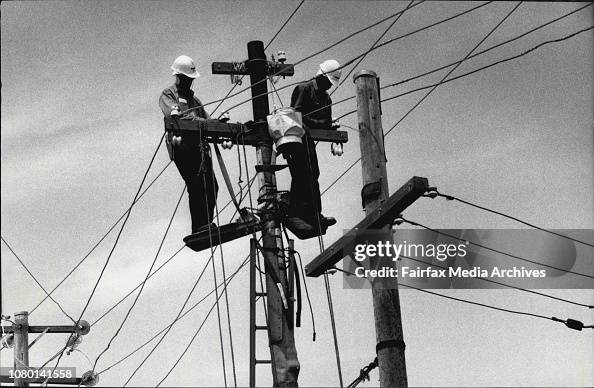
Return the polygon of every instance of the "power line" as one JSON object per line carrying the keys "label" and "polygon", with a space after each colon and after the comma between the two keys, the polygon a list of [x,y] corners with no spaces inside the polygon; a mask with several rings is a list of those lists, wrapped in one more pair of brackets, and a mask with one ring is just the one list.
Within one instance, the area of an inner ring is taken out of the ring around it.
{"label": "power line", "polygon": [[[590,305],[581,303],[539,292],[511,285],[504,283],[491,279],[479,276],[476,277],[476,278],[484,281],[504,286],[505,287],[512,288],[524,292],[530,293],[548,298],[567,303],[575,305],[592,309],[594,305]],[[439,264],[426,261],[400,254],[400,257],[424,264],[428,264],[442,269],[448,269],[448,267],[440,265]],[[336,267],[334,267],[338,270],[343,271]]]}
{"label": "power line", "polygon": [[[401,119],[391,128],[386,132],[384,136],[388,135],[398,124],[402,121],[436,89],[439,85],[461,77],[462,76],[455,77],[446,81],[447,77],[453,73],[465,60],[467,60],[478,47],[503,24],[503,23],[522,3],[520,0],[509,12],[506,16],[481,39],[470,51],[466,56],[451,69],[448,72],[438,83],[409,91],[400,95],[391,97],[381,100],[383,102],[420,90],[423,90],[429,88],[433,88],[423,96]],[[352,113],[356,113],[356,109],[350,112],[341,116],[340,118]]]}
{"label": "power line", "polygon": [[184,186],[170,218],[163,236],[153,260],[138,293],[137,294],[131,306],[130,306],[121,323],[111,338],[106,346],[96,358],[93,364],[92,371],[94,371],[101,356],[107,352],[113,342],[119,334],[124,325],[138,301],[144,289],[145,284],[151,273],[158,258],[169,231],[178,209],[184,194],[186,191],[186,186]]}
{"label": "power line", "polygon": [[[505,59],[479,69],[474,71],[457,76],[439,83],[420,88],[386,99],[382,100],[382,102],[402,96],[417,91],[429,88],[435,88],[438,86],[477,72],[500,63],[511,60],[529,53],[544,45],[565,40],[591,29],[594,27],[590,27],[567,36],[554,40],[544,42],[519,55]],[[344,171],[324,190],[322,194],[326,193],[331,188],[351,170],[361,159],[360,156]],[[399,120],[385,133],[385,137],[410,114],[429,94],[428,93],[420,100]],[[345,116],[356,112],[355,110],[338,117],[341,118]],[[334,103],[336,104],[344,101],[345,100]],[[462,64],[462,61],[458,62]]]}
{"label": "power line", "polygon": [[118,306],[126,299],[136,290],[146,283],[147,281],[174,258],[187,246],[184,244],[171,256],[152,273],[142,282],[139,284],[127,294],[122,298],[114,305],[111,307],[90,325],[92,327],[100,321]]}
{"label": "power line", "polygon": [[[195,339],[199,333],[212,312],[218,301],[218,298],[213,304],[207,314],[198,328],[195,332],[184,350],[180,355],[173,365],[166,374],[159,382],[157,385],[158,388],[163,382],[172,372],[186,354]],[[249,262],[249,255],[240,266],[234,275]],[[223,292],[226,290],[231,280],[223,282],[224,286]],[[220,298],[222,294],[217,297]]]}
{"label": "power line", "polygon": [[32,309],[30,310],[29,315],[30,315],[54,292],[62,285],[77,268],[81,265],[111,232],[126,215],[130,211],[132,206],[136,204],[144,195],[148,190],[156,181],[169,166],[173,162],[169,161],[165,166],[138,197],[134,203],[130,206],[108,230],[91,249],[76,265],[49,293],[49,294]]}
{"label": "power line", "polygon": [[[332,44],[314,53],[309,55],[293,64],[294,67],[315,56],[320,54],[336,46],[352,37],[372,28],[404,12],[405,11],[399,11],[370,25],[352,33]],[[223,101],[228,98],[236,96],[248,90],[252,87],[262,82],[267,82],[267,78],[253,84],[249,87],[244,88],[233,94],[229,94],[223,99],[219,99],[208,102],[201,106],[206,106]],[[248,102],[255,98],[261,97],[274,92],[270,92],[255,96],[238,104],[226,110],[228,111],[238,106]],[[465,13],[469,12],[493,2],[489,2],[485,3],[464,12]],[[294,85],[297,83],[293,83],[277,89],[280,90]],[[352,61],[340,67],[340,70],[351,63]],[[410,9],[422,3],[420,2],[412,5]],[[272,76],[279,75],[282,71],[269,75]],[[188,112],[190,109],[180,113],[182,114]],[[459,14],[454,17],[460,16]]]}
{"label": "power line", "polygon": [[55,303],[65,316],[69,318],[72,322],[76,324],[76,322],[52,296],[47,291],[28,268],[8,243],[3,236],[0,236],[1,239],[21,265],[37,284],[51,300]]}
{"label": "power line", "polygon": [[[426,89],[433,88],[430,92],[438,86],[470,75],[505,62],[513,60],[526,55],[548,44],[555,43],[570,39],[575,36],[588,31],[594,28],[594,25],[561,38],[546,41],[532,48],[521,53],[498,61],[452,78],[445,80],[445,79],[437,83],[414,89],[382,100],[382,102],[388,101],[397,98],[419,91]],[[394,129],[396,126],[395,124],[386,134],[386,135]]]}
{"label": "power line", "polygon": [[[548,317],[543,315],[527,312],[508,309],[468,300],[454,297],[430,291],[429,290],[413,286],[398,282],[398,285],[445,298],[486,308],[508,313],[527,316],[549,320],[556,322],[563,323],[569,328],[580,331],[584,328],[594,328],[594,325],[585,325],[581,322],[573,319],[569,319],[565,320],[554,317]],[[338,270],[350,276],[357,276],[357,275],[346,270],[335,267]]]}
{"label": "power line", "polygon": [[570,273],[576,275],[594,279],[594,276],[565,269],[557,267],[547,264],[539,262],[519,256],[504,252],[500,250],[493,248],[471,241],[466,240],[447,233],[443,232],[437,230],[426,226],[417,222],[411,221],[399,216],[395,221],[396,223],[403,222],[429,230],[435,233],[443,235],[460,241],[467,242],[471,244],[484,249],[519,260],[546,267],[557,270],[563,272]]}
{"label": "power line", "polygon": [[[547,26],[570,16],[592,5],[592,3],[588,3],[588,4],[547,22],[510,39],[501,42],[471,55],[464,59],[447,64],[418,75],[413,76],[406,79],[382,86],[380,89],[381,90],[401,85],[445,69],[460,63],[465,62],[502,46],[515,41]],[[335,102],[333,104],[322,107],[310,113],[311,114],[331,106],[337,105],[356,98],[355,94]],[[351,111],[337,118],[340,119],[357,111]],[[356,130],[358,129],[352,128],[352,129]]]}
{"label": "power line", "polygon": [[[131,213],[131,210],[134,204],[137,200],[147,176],[154,161],[158,151],[165,136],[165,132],[164,132],[155,150],[148,166],[146,170],[130,207],[118,233],[116,239],[96,282],[88,299],[75,325],[78,326],[80,321],[89,305],[92,298],[95,292],[106,269],[112,255],[119,241],[119,239],[128,220]],[[51,377],[54,373],[60,362],[64,352],[67,349],[69,340],[74,336],[70,333],[69,339],[61,352],[55,365],[50,374]]]}
{"label": "power line", "polygon": [[454,196],[441,193],[435,189],[430,193],[427,194],[426,197],[435,198],[431,195],[442,197],[446,199],[446,200],[457,201],[462,203],[491,213],[496,214],[515,221],[538,230],[563,238],[592,247],[594,247],[594,245],[590,243],[577,239],[543,228],[522,220],[518,218],[505,213],[493,210],[488,208],[459,198]]}
{"label": "power line", "polygon": [[[371,51],[396,23],[404,13],[405,11],[409,9],[414,2],[414,0],[411,0],[403,11],[403,12],[399,14],[376,40],[371,46],[369,50],[364,53],[358,60],[357,62],[349,71],[343,78],[339,85],[334,89],[330,95],[334,94],[338,89],[338,88],[344,84],[350,75],[365,58]],[[427,0],[420,0],[419,3],[420,4]]]}
{"label": "power line", "polygon": [[[115,363],[104,369],[97,373],[102,374],[107,371],[118,365],[130,357],[148,344],[172,326],[178,321],[182,319],[211,295],[215,293],[214,289],[189,308],[182,314],[178,318],[173,320],[170,324],[157,333],[155,335],[121,359]],[[249,254],[244,260],[243,264],[224,282],[228,285],[239,271],[248,262]],[[205,265],[205,268],[209,263],[208,261]]]}

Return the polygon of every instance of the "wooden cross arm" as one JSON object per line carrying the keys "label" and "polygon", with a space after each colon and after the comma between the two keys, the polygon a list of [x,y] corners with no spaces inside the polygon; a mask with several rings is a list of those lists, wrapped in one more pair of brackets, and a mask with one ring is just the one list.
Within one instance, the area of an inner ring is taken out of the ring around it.
{"label": "wooden cross arm", "polygon": [[428,187],[428,179],[416,176],[411,179],[387,199],[383,204],[368,215],[352,229],[352,232],[340,238],[308,264],[305,267],[306,276],[311,277],[317,277],[323,274],[350,253],[344,249],[357,243],[357,240],[362,233],[370,229],[378,229],[388,224],[391,224],[398,215],[427,191]]}
{"label": "wooden cross arm", "polygon": [[[243,62],[213,62],[211,68],[213,74],[223,74],[246,75],[250,75],[250,70],[245,61]],[[282,63],[268,61],[268,70],[269,74],[277,76],[294,76],[294,65],[290,64],[280,64]]]}
{"label": "wooden cross arm", "polygon": [[[238,123],[227,123],[212,119],[194,121],[192,120],[182,120],[171,117],[164,117],[165,130],[174,132],[184,136],[196,137],[198,139],[200,134],[210,142],[220,143],[224,140],[229,140],[235,144],[257,145],[262,139],[262,132],[255,129],[248,129],[244,124]],[[348,142],[348,133],[344,131],[313,129],[309,129],[310,136],[315,141],[339,143],[344,143]],[[267,133],[265,135],[266,139],[270,139]]]}

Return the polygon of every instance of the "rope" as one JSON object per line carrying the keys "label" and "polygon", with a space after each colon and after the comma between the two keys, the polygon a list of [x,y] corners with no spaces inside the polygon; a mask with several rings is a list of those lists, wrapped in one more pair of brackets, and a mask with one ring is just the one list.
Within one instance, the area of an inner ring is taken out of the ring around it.
{"label": "rope", "polygon": [[[228,294],[226,284],[224,290],[226,310],[228,326],[231,355],[232,368],[234,383],[235,388],[237,388],[237,381],[235,360],[233,342],[231,323]],[[218,228],[217,227],[219,243],[222,241],[220,227],[220,221],[218,207],[216,200],[215,202],[215,212]],[[225,263],[223,250],[222,246],[220,250],[219,248],[223,277],[223,281],[225,281],[226,277]],[[211,176],[214,182],[215,177],[214,174],[214,169],[211,169]],[[213,196],[216,197],[215,189],[213,184]],[[219,150],[215,142],[215,150]],[[234,198],[234,194],[231,192],[232,197]],[[218,160],[222,163],[222,158]],[[213,271],[214,269],[214,259],[213,261]],[[223,168],[224,164],[220,167]],[[216,278],[215,283],[216,285]]]}

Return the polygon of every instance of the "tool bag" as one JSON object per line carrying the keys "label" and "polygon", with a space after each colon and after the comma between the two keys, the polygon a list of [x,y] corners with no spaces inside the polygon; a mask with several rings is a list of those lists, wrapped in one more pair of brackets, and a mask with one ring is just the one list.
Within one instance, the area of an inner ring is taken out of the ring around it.
{"label": "tool bag", "polygon": [[305,132],[302,125],[302,119],[301,112],[297,112],[294,108],[286,107],[288,108],[280,108],[274,111],[272,114],[267,116],[267,120],[269,129],[269,133],[275,143],[276,149],[282,153],[281,149],[284,144],[297,142],[302,144],[302,137]]}

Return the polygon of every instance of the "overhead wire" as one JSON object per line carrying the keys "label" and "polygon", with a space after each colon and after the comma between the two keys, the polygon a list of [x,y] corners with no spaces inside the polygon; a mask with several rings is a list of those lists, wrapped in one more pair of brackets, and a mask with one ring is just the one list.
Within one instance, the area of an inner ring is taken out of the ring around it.
{"label": "overhead wire", "polygon": [[[491,279],[480,276],[476,276],[475,278],[488,282],[517,290],[523,292],[531,293],[540,296],[574,305],[591,309],[594,308],[594,305],[590,305],[562,298],[532,290],[504,283]],[[400,254],[399,257],[410,260],[420,263],[424,264],[428,264],[442,269],[448,269],[448,267],[435,263],[430,262],[416,258]],[[336,267],[335,267],[336,270],[343,271]]]}
{"label": "overhead wire", "polygon": [[21,265],[32,278],[35,282],[44,292],[57,306],[65,316],[71,320],[72,322],[76,324],[76,320],[69,315],[61,305],[61,304],[54,299],[51,295],[33,274],[16,253],[3,236],[0,236],[1,240],[6,246]]}
{"label": "overhead wire", "polygon": [[[372,28],[400,14],[405,11],[399,11],[380,20],[370,25],[352,33],[332,44],[294,63],[293,66],[296,66],[315,56],[320,54],[359,34]],[[268,82],[264,79],[235,93],[227,95],[224,99],[219,99],[208,102],[202,105],[205,106],[210,105],[238,95],[248,90],[252,87],[263,82]],[[274,92],[270,92],[255,96],[236,106],[238,106],[248,102],[255,98],[264,96]],[[493,2],[490,1],[472,8],[462,14],[467,13]],[[277,89],[280,90],[298,84],[294,83]],[[279,71],[271,75],[274,76],[281,75],[282,71]],[[422,3],[412,4],[411,8],[412,8]],[[235,106],[227,109],[227,111],[232,110]],[[348,65],[348,63],[340,67],[342,68]],[[186,113],[188,111],[185,111],[180,114]],[[461,16],[461,14],[454,17]]]}
{"label": "overhead wire", "polygon": [[99,354],[94,361],[92,369],[92,373],[94,372],[98,362],[102,355],[108,351],[113,342],[119,334],[137,303],[144,289],[147,280],[150,276],[158,258],[177,212],[182,199],[186,191],[186,187],[185,184],[178,199],[173,212],[168,222],[167,226],[154,257],[140,288],[134,300],[117,329],[108,342],[106,346]]}
{"label": "overhead wire", "polygon": [[[102,268],[98,277],[77,321],[74,326],[78,326],[88,307],[96,290],[114,252],[131,213],[132,208],[136,202],[150,170],[165,136],[165,131],[160,139],[142,179],[125,218],[123,221],[114,243]],[[51,377],[53,375],[61,360],[64,353],[68,347],[68,343],[75,333],[71,333],[66,343],[59,355],[57,361],[50,374]]]}
{"label": "overhead wire", "polygon": [[[563,323],[569,328],[581,331],[582,328],[594,328],[594,325],[583,325],[582,322],[571,319],[564,320],[554,317],[549,317],[544,315],[528,312],[508,309],[487,304],[468,300],[434,292],[426,289],[405,284],[399,281],[397,286],[402,286],[408,288],[427,293],[437,296],[461,302],[486,308],[508,313],[533,317]],[[347,270],[341,269],[340,271],[352,276],[357,276],[357,275]]]}
{"label": "overhead wire", "polygon": [[[374,42],[370,47],[370,49],[363,53],[359,58],[358,56],[357,61],[349,71],[343,78],[332,92],[330,95],[331,96],[345,83],[350,75],[361,63],[372,50],[383,38],[392,28],[404,13],[406,11],[411,7],[415,0],[411,0],[403,11],[403,12],[398,15],[389,25],[383,32]],[[427,0],[420,0],[419,4],[424,2]],[[349,63],[353,62],[351,60]]]}
{"label": "overhead wire", "polygon": [[[464,62],[502,46],[517,40],[556,22],[568,17],[592,5],[592,3],[589,3],[584,6],[578,8],[570,12],[549,21],[512,38],[506,40],[475,53],[469,56],[465,59],[459,60],[446,65],[441,66],[420,74],[392,83],[380,87],[380,90],[382,90],[407,83],[413,80],[418,79],[455,65]],[[310,113],[314,113],[319,110],[355,99],[355,95],[347,97],[330,104]],[[353,110],[346,113],[337,118],[340,119],[357,111]],[[358,57],[366,54],[365,52]],[[401,97],[402,95],[397,96]]]}
{"label": "overhead wire", "polygon": [[148,190],[156,181],[169,166],[173,162],[169,161],[163,168],[155,177],[143,191],[136,200],[118,219],[89,251],[85,255],[75,266],[49,293],[46,297],[37,304],[34,308],[30,309],[29,314],[30,315],[48,299],[50,295],[58,289],[72,274],[94,251],[104,240],[126,215],[130,211],[132,206],[136,204],[144,195]]}
{"label": "overhead wire", "polygon": [[437,190],[432,190],[436,196],[445,198],[446,200],[455,201],[465,204],[478,209],[510,219],[530,227],[565,239],[585,245],[592,247],[594,247],[594,245],[590,243],[553,231],[548,229],[543,228],[505,213],[488,208],[459,198],[452,195],[444,194],[441,193]]}
{"label": "overhead wire", "polygon": [[184,244],[175,252],[162,264],[144,280],[133,289],[130,291],[115,304],[111,307],[104,313],[92,323],[90,325],[91,327],[95,325],[100,322],[103,318],[111,312],[118,306],[133,293],[150,279],[154,275],[158,272],[167,264],[181,252],[187,245]]}
{"label": "overhead wire", "polygon": [[593,275],[586,274],[562,268],[548,264],[529,259],[516,255],[512,254],[490,247],[486,246],[482,244],[460,238],[451,234],[440,231],[436,229],[431,228],[420,223],[414,221],[408,220],[401,216],[399,216],[395,222],[401,221],[409,224],[414,226],[418,226],[424,229],[429,230],[437,234],[443,235],[464,242],[468,241],[469,244],[518,260],[528,262],[539,266],[543,266],[552,269],[560,271],[566,273],[570,273],[575,275],[589,278],[594,279]]}
{"label": "overhead wire", "polygon": [[[214,289],[213,289],[198,301],[181,314],[179,318],[175,319],[167,326],[158,332],[154,335],[148,340],[128,354],[123,358],[98,372],[99,376],[100,375],[110,370],[124,361],[143,348],[176,323],[187,315],[198,306],[211,295],[215,293]],[[228,285],[231,281],[237,274],[245,265],[246,261],[249,257],[248,255],[241,266],[231,275],[229,277],[225,283]],[[210,263],[206,262],[205,267]]]}
{"label": "overhead wire", "polygon": [[[324,194],[346,175],[355,165],[361,161],[361,158],[359,157],[345,170],[328,186],[323,190],[322,195]],[[524,55],[535,50],[543,45],[571,38],[577,34],[583,33],[587,30],[592,29],[592,27],[590,27],[585,30],[581,30],[576,33],[572,34],[568,36],[551,41],[546,41],[522,54]],[[385,137],[410,114],[426,97],[430,93],[428,93],[420,100],[388,130],[385,134]],[[428,87],[424,87],[423,89],[430,88],[435,88],[441,84],[443,84],[462,77],[458,76],[447,80],[441,83],[430,85]],[[509,58],[503,61],[511,60],[515,58]],[[477,72],[476,71],[469,73],[464,74],[469,75],[472,73]],[[357,111],[352,111],[347,114],[351,114]],[[460,61],[456,63],[463,63],[463,61]],[[342,101],[339,101],[334,104],[340,103]],[[338,118],[346,116],[344,115]]]}

